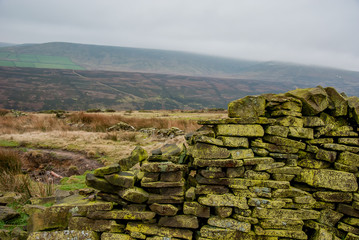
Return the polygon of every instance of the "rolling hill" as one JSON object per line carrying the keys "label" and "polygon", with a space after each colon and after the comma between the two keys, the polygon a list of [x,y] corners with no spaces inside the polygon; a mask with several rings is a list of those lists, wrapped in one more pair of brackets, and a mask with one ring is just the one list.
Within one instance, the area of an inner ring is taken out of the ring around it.
{"label": "rolling hill", "polygon": [[295,88],[312,87],[319,85],[326,86],[332,86],[349,95],[359,95],[359,72],[328,68],[275,62],[258,62],[216,57],[183,52],[80,44],[68,43],[46,43],[44,44],[27,44],[4,47],[0,47],[0,73],[0,107],[27,110],[59,109],[80,110],[91,108],[135,109],[164,109],[225,108],[228,102],[244,96],[271,92],[275,93],[288,91]]}

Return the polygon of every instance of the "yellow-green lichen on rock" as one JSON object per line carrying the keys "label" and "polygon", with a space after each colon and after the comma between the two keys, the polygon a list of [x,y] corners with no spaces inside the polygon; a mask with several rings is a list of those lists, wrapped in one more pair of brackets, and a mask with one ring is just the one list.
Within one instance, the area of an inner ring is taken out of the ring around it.
{"label": "yellow-green lichen on rock", "polygon": [[247,118],[263,116],[265,115],[265,108],[266,102],[264,97],[262,96],[248,96],[241,99],[235,100],[228,104],[228,116],[231,118]]}
{"label": "yellow-green lichen on rock", "polygon": [[358,187],[357,179],[354,174],[340,171],[325,169],[303,169],[300,174],[296,177],[295,181],[303,182],[311,186],[315,187],[324,188],[342,191],[347,192],[353,192],[357,191]]}

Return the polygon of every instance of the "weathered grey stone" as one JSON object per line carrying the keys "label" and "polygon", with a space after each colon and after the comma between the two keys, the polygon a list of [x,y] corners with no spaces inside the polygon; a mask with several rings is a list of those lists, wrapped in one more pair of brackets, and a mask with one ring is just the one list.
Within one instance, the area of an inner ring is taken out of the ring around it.
{"label": "weathered grey stone", "polygon": [[329,226],[334,227],[337,223],[344,215],[345,214],[340,213],[330,209],[324,209],[319,213],[321,214],[319,220],[318,218],[318,222],[325,224]]}
{"label": "weathered grey stone", "polygon": [[242,137],[236,137],[222,136],[218,138],[223,142],[223,146],[230,147],[240,147],[247,148],[249,147],[249,143],[248,138]]}
{"label": "weathered grey stone", "polygon": [[347,192],[355,192],[358,188],[358,184],[356,179],[355,174],[338,171],[326,169],[303,169],[299,175],[294,179],[297,181],[306,183],[311,186],[316,187],[326,188],[336,190]]}
{"label": "weathered grey stone", "polygon": [[289,132],[289,128],[287,127],[275,125],[273,126],[269,126],[265,129],[265,133],[267,134],[274,135],[282,137],[287,137]]}
{"label": "weathered grey stone", "polygon": [[107,181],[112,184],[116,186],[124,187],[125,188],[129,188],[133,187],[136,179],[135,175],[131,172],[121,172],[119,173],[115,173],[110,175],[106,175],[104,176]]}
{"label": "weathered grey stone", "polygon": [[329,98],[329,108],[332,109],[332,114],[337,117],[340,116],[346,116],[348,111],[348,104],[347,100],[332,87],[326,87],[325,90]]}
{"label": "weathered grey stone", "polygon": [[338,212],[343,213],[346,215],[357,218],[359,218],[359,210],[354,209],[352,206],[344,204],[339,204],[337,210]]}
{"label": "weathered grey stone", "polygon": [[284,138],[276,136],[272,136],[266,135],[263,139],[268,142],[278,145],[286,146],[300,149],[304,150],[306,148],[306,144],[302,142],[294,140],[288,139],[289,138]]}
{"label": "weathered grey stone", "polygon": [[200,195],[205,194],[224,194],[229,192],[229,191],[228,187],[219,185],[202,185],[198,184],[195,189],[196,194]]}
{"label": "weathered grey stone", "polygon": [[[217,206],[216,208],[215,206],[215,213],[218,217],[222,218],[226,218],[232,215],[233,209],[232,207]],[[237,194],[236,196],[238,196]]]}
{"label": "weathered grey stone", "polygon": [[231,124],[225,124],[221,125],[216,125],[215,127],[215,131],[218,136],[230,136],[251,137],[262,137],[264,134],[264,130],[262,126],[260,125],[255,125],[247,124],[249,125]]}
{"label": "weathered grey stone", "polygon": [[315,138],[314,137],[314,132],[312,128],[308,128],[294,127],[289,127],[289,131],[288,136],[296,138],[311,139]]}
{"label": "weathered grey stone", "polygon": [[121,171],[126,171],[128,170],[135,165],[140,162],[142,162],[148,158],[148,154],[146,150],[139,146],[137,146],[131,153],[130,157],[119,160],[118,164],[121,166]]}
{"label": "weathered grey stone", "polygon": [[114,173],[117,173],[122,170],[121,169],[119,164],[113,164],[111,165],[95,169],[94,171],[94,175],[98,177],[104,177],[104,175],[106,175]]}
{"label": "weathered grey stone", "polygon": [[269,174],[265,172],[258,172],[251,170],[247,170],[244,174],[244,178],[253,179],[264,180],[268,180],[270,178],[270,174]]}
{"label": "weathered grey stone", "polygon": [[242,167],[231,167],[226,169],[226,175],[228,178],[232,178],[243,177],[244,175],[245,169],[242,165]]}
{"label": "weathered grey stone", "polygon": [[196,143],[192,150],[192,156],[195,158],[208,159],[212,159],[221,158],[219,159],[227,158],[230,156],[230,152],[225,148],[220,147],[213,145],[201,143]]}
{"label": "weathered grey stone", "polygon": [[253,153],[252,149],[232,149],[234,150],[229,150],[230,153],[232,158],[235,159],[241,159],[252,158],[254,157],[254,153]]}
{"label": "weathered grey stone", "polygon": [[185,165],[175,164],[171,162],[153,162],[149,163],[144,163],[141,167],[141,171],[148,172],[156,172],[154,173],[168,172],[183,171],[187,170],[187,166]]}
{"label": "weathered grey stone", "polygon": [[259,226],[255,226],[255,233],[258,235],[262,236],[281,237],[286,237],[292,239],[308,239],[307,235],[302,231],[285,230],[279,229],[281,230],[271,229],[264,230]]}
{"label": "weathered grey stone", "polygon": [[313,159],[302,159],[297,163],[299,167],[309,168],[318,169],[329,168],[330,164],[330,162],[317,160]]}
{"label": "weathered grey stone", "polygon": [[175,216],[170,216],[172,217],[167,216],[161,217],[158,223],[159,226],[167,227],[184,228],[196,229],[199,227],[199,223],[197,218],[196,216],[188,215],[177,215]]}
{"label": "weathered grey stone", "polygon": [[68,228],[70,230],[85,230],[90,231],[101,232],[110,231],[112,226],[117,225],[116,221],[112,220],[101,220],[91,219],[84,217],[71,217],[69,221]]}
{"label": "weathered grey stone", "polygon": [[0,206],[0,221],[5,221],[16,218],[20,216],[20,214],[11,208],[6,206]]}
{"label": "weathered grey stone", "polygon": [[315,116],[305,116],[304,118],[303,116],[303,121],[304,127],[320,127],[325,126],[325,124],[323,120],[319,117]]}
{"label": "weathered grey stone", "polygon": [[241,167],[243,164],[243,160],[233,159],[213,159],[209,160],[207,159],[203,159],[195,158],[193,162],[194,167],[195,166],[202,167],[229,167],[227,168]]}
{"label": "weathered grey stone", "polygon": [[142,233],[146,235],[154,235],[167,237],[174,238],[172,237],[178,238],[191,240],[192,238],[193,232],[190,230],[185,229],[181,229],[165,227],[161,227],[156,224],[141,223],[135,222],[128,222],[126,226],[126,231],[133,232],[138,232]]}
{"label": "weathered grey stone", "polygon": [[192,215],[204,218],[209,218],[210,216],[210,207],[204,206],[196,202],[185,202],[183,206],[183,213],[185,214]]}
{"label": "weathered grey stone", "polygon": [[347,98],[348,102],[349,112],[349,116],[355,120],[358,125],[359,123],[359,98],[355,96]]}
{"label": "weathered grey stone", "polygon": [[286,117],[282,117],[276,118],[276,120],[275,124],[278,125],[288,127],[303,127],[303,119],[298,117],[290,116],[284,116]]}
{"label": "weathered grey stone", "polygon": [[243,98],[233,101],[228,104],[228,116],[231,118],[236,118],[238,117],[243,118],[247,118],[264,116],[265,112],[265,98],[261,96],[247,96]]}
{"label": "weathered grey stone", "polygon": [[247,204],[246,198],[240,198],[232,194],[228,193],[227,194],[219,195],[209,194],[206,196],[199,197],[198,202],[203,205],[208,206],[222,206],[237,207],[243,209],[247,209],[249,208]]}
{"label": "weathered grey stone", "polygon": [[359,154],[355,154],[350,152],[342,152],[341,154],[340,152],[339,158],[337,162],[348,165],[350,165],[354,166],[359,167]]}
{"label": "weathered grey stone", "polygon": [[175,172],[164,172],[160,173],[160,181],[167,182],[177,182],[182,180],[184,174],[183,171],[177,171]]}
{"label": "weathered grey stone", "polygon": [[110,211],[97,211],[89,212],[87,215],[88,218],[95,219],[107,219],[112,220],[110,219],[117,220],[149,220],[154,218],[156,214],[156,213],[149,211],[139,211],[119,210],[112,210]]}
{"label": "weathered grey stone", "polygon": [[329,105],[329,101],[328,96],[325,90],[321,87],[317,87],[315,88],[301,89],[297,89],[289,92],[285,94],[289,96],[295,97],[301,100],[303,104],[303,108],[302,110],[303,114],[308,115],[316,115],[321,112],[325,110]]}
{"label": "weathered grey stone", "polygon": [[88,240],[99,240],[99,237],[97,233],[93,231],[88,231],[80,230],[82,231],[74,230],[63,230],[65,231],[61,231],[41,232],[34,232],[30,233],[27,239],[30,240],[40,240],[57,239],[61,240],[62,239],[67,239]]}
{"label": "weathered grey stone", "polygon": [[142,188],[134,187],[135,188],[130,188],[119,191],[119,195],[124,199],[131,202],[138,203],[142,203],[148,200],[149,196],[149,193],[148,193],[144,190]]}
{"label": "weathered grey stone", "polygon": [[121,187],[112,185],[109,182],[102,178],[97,177],[90,173],[86,175],[86,185],[93,188],[100,190],[100,191],[112,193],[116,192],[121,189]]}
{"label": "weathered grey stone", "polygon": [[350,145],[359,146],[359,138],[339,138],[338,141],[338,143],[343,144]]}
{"label": "weathered grey stone", "polygon": [[290,219],[261,219],[260,224],[261,227],[265,229],[282,229],[298,231],[302,230],[302,225],[303,227],[304,223],[302,220]]}
{"label": "weathered grey stone", "polygon": [[169,204],[162,204],[154,203],[149,206],[149,207],[151,210],[152,211],[159,215],[164,216],[175,216],[179,209],[173,205]]}
{"label": "weathered grey stone", "polygon": [[251,224],[249,223],[244,222],[240,222],[237,220],[229,218],[222,218],[215,216],[208,218],[208,224],[216,227],[220,227],[223,228],[236,230],[242,232],[249,232],[251,228]]}
{"label": "weathered grey stone", "polygon": [[333,151],[329,151],[321,149],[320,148],[316,154],[316,158],[319,160],[322,160],[330,162],[334,162],[336,160],[337,152]]}
{"label": "weathered grey stone", "polygon": [[169,195],[155,194],[149,194],[149,197],[147,202],[148,204],[157,203],[163,203],[176,204],[183,203],[184,201],[184,196]]}
{"label": "weathered grey stone", "polygon": [[318,191],[313,194],[313,196],[317,199],[328,202],[351,202],[353,198],[353,194],[352,193],[344,192],[336,192],[322,191]]}
{"label": "weathered grey stone", "polygon": [[258,218],[262,218],[287,219],[299,219],[303,220],[314,219],[318,219],[320,216],[320,212],[313,210],[305,210],[301,209],[297,210],[283,209],[278,209],[260,208],[256,207],[253,211],[252,217]]}
{"label": "weathered grey stone", "polygon": [[260,198],[250,198],[248,201],[248,205],[250,206],[264,208],[282,208],[285,206],[285,202],[277,200],[272,200]]}
{"label": "weathered grey stone", "polygon": [[355,227],[342,222],[339,222],[337,226],[338,229],[343,231],[352,233],[358,235],[359,235],[359,228],[357,228]]}
{"label": "weathered grey stone", "polygon": [[250,165],[265,164],[269,164],[274,162],[274,159],[270,157],[254,157],[256,158],[252,158],[244,159],[243,162],[244,165]]}

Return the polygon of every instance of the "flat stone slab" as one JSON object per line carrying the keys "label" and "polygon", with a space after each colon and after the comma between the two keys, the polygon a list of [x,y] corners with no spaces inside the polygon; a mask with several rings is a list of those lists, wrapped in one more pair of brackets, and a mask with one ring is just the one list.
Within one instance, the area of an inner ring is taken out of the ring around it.
{"label": "flat stone slab", "polygon": [[133,232],[138,232],[142,233],[146,235],[155,235],[172,238],[172,237],[184,239],[192,240],[193,234],[194,233],[190,230],[186,229],[181,229],[165,227],[161,227],[156,224],[151,224],[135,222],[129,222],[126,226],[126,231]]}
{"label": "flat stone slab", "polygon": [[239,167],[243,165],[243,160],[233,159],[210,159],[212,160],[207,159],[203,159],[195,158],[193,162],[194,167],[195,166],[202,167]]}
{"label": "flat stone slab", "polygon": [[249,232],[251,228],[251,224],[250,223],[242,222],[239,221],[231,218],[222,218],[215,216],[208,218],[208,224],[212,226],[219,227],[223,228],[236,230],[242,232]]}
{"label": "flat stone slab", "polygon": [[225,124],[221,125],[216,125],[215,127],[215,131],[217,135],[222,136],[231,136],[250,137],[260,137],[264,136],[264,130],[262,126],[260,125],[250,124],[246,125],[236,124]]}
{"label": "flat stone slab", "polygon": [[182,228],[196,229],[199,227],[199,223],[197,217],[192,215],[178,215],[174,216],[169,216],[161,217],[158,223],[159,226],[167,227]]}
{"label": "flat stone slab", "polygon": [[28,240],[39,240],[60,239],[68,239],[87,240],[98,240],[100,239],[97,233],[93,231],[89,231],[81,230],[82,231],[76,230],[63,230],[65,231],[61,231],[41,232],[34,232],[30,233],[27,239]]}
{"label": "flat stone slab", "polygon": [[210,194],[206,196],[199,197],[198,202],[203,205],[208,206],[220,206],[237,207],[241,209],[248,209],[247,201],[245,197],[239,197],[229,193],[225,194],[219,195]]}
{"label": "flat stone slab", "polygon": [[298,219],[302,220],[317,219],[320,217],[320,212],[313,210],[305,210],[301,209],[297,210],[287,209],[275,209],[259,208],[257,207],[253,209],[252,217],[258,218],[262,218],[267,219],[267,218],[280,219]]}
{"label": "flat stone slab", "polygon": [[156,214],[156,213],[149,211],[139,211],[119,210],[113,210],[111,211],[99,211],[89,212],[87,215],[88,218],[95,219],[112,219],[117,220],[115,219],[121,220],[119,219],[128,220],[149,220],[154,218]]}
{"label": "flat stone slab", "polygon": [[141,166],[141,171],[148,172],[167,172],[182,171],[187,170],[187,166],[185,165],[175,164],[171,162],[153,162],[149,163],[146,163]]}
{"label": "flat stone slab", "polygon": [[192,155],[194,158],[211,159],[215,159],[219,158],[221,159],[225,158],[229,158],[230,154],[230,153],[227,148],[215,146],[215,145],[208,144],[202,143],[196,143],[193,148],[192,151]]}
{"label": "flat stone slab", "polygon": [[357,179],[354,174],[340,171],[325,169],[303,169],[300,173],[295,180],[301,182],[303,182],[311,186],[316,187],[325,188],[342,191],[347,192],[353,192],[357,191],[358,187]]}

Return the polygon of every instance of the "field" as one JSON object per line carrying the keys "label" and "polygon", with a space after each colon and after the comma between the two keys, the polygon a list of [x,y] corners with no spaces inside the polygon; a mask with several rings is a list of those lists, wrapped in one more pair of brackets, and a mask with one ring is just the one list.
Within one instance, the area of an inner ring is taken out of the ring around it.
{"label": "field", "polygon": [[66,57],[56,56],[36,55],[32,54],[20,54],[8,52],[0,52],[0,66],[13,67],[19,67],[40,68],[63,69],[69,69],[80,70],[84,69],[84,68],[72,62],[70,58]]}

